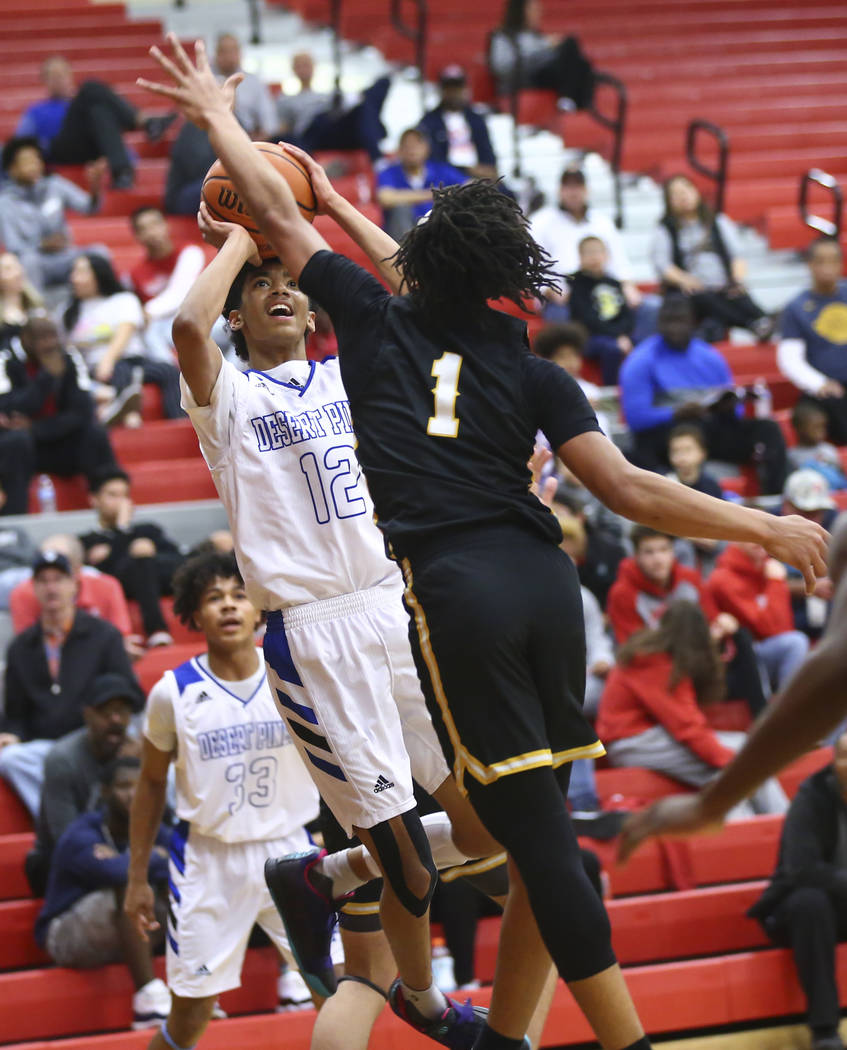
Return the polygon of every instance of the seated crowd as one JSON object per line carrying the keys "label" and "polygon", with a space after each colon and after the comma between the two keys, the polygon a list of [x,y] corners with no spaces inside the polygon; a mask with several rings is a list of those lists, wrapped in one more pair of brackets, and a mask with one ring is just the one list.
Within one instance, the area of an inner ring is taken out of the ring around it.
{"label": "seated crowd", "polygon": [[[0,215],[0,514],[25,514],[34,475],[85,476],[97,522],[85,535],[51,535],[37,550],[23,528],[0,528],[0,610],[9,610],[14,631],[6,656],[4,701],[0,708],[0,772],[33,817],[37,837],[25,868],[34,895],[47,897],[35,935],[55,963],[83,968],[121,959],[133,974],[135,1022],[159,1024],[170,1010],[170,993],[153,975],[150,944],[123,920],[120,903],[128,881],[128,810],[139,776],[144,696],[132,665],[148,649],[172,644],[165,603],[188,553],[151,520],[136,520],[128,475],[116,460],[107,428],[142,426],[142,387],[158,386],[166,418],[183,415],[170,327],[184,296],[205,264],[204,248],[176,238],[165,216],[195,214],[203,176],[214,158],[205,133],[186,123],[174,138],[163,200],[135,209],[126,220],[139,247],[135,266],[118,275],[105,244],[75,245],[65,212],[98,213],[108,171],[112,190],[133,185],[134,159],[122,141],[125,132],[142,128],[152,140],[163,136],[172,117],[139,113],[106,85],[90,80],[77,89],[69,63],[58,55],[44,64],[45,99],[29,108],[1,154]],[[837,512],[833,492],[846,489],[847,401],[847,291],[839,242],[823,236],[809,248],[810,286],[791,299],[778,325],[750,296],[735,227],[727,215],[713,214],[690,179],[676,175],[665,183],[665,211],[649,246],[656,288],[639,289],[622,237],[609,216],[591,205],[585,172],[569,165],[562,173],[556,201],[529,216],[534,237],[555,261],[561,280],[536,306],[545,323],[533,338],[534,351],[574,375],[597,410],[602,427],[635,463],[719,498],[737,499],[737,470],[748,470],[774,513],[801,514],[829,526]],[[810,597],[800,576],[755,546],[680,539],[617,519],[556,461],[548,468],[557,485],[552,505],[582,584],[588,651],[586,705],[614,767],[644,767],[690,786],[703,785],[731,759],[750,724],[793,674],[824,627],[833,585],[822,579]],[[313,57],[301,52],[291,64],[300,89],[276,98],[259,78],[248,73],[236,92],[235,114],[255,140],[285,138],[309,150],[364,150],[375,165],[376,198],[388,230],[398,239],[426,214],[435,186],[497,176],[497,157],[462,67],[450,65],[440,75],[438,105],[402,133],[395,158],[383,157],[381,110],[391,83],[382,77],[356,97],[315,90]],[[808,930],[844,922],[842,885],[829,872],[845,847],[831,810],[847,791],[847,745],[840,739],[835,767],[804,784],[792,808],[777,781],[769,781],[732,816],[788,813],[779,871],[754,912],[775,942],[800,946],[817,1050],[835,1049],[830,965]],[[490,43],[490,64],[504,92],[516,83],[553,89],[567,108],[591,105],[593,73],[576,40],[543,37],[535,0],[512,1]],[[728,353],[716,346],[733,327],[746,329],[763,342],[779,331],[776,363],[797,390],[790,449],[783,429],[735,380]],[[574,765],[569,799],[581,833],[610,838],[621,824],[602,811],[592,759]],[[821,881],[808,885],[791,877],[813,831],[820,831]],[[215,42],[214,69],[222,79],[242,70],[239,40],[227,32]],[[164,824],[148,865],[158,908],[167,873]],[[86,165],[86,189],[48,168],[56,164]],[[204,548],[226,550],[227,535],[215,533]],[[319,346],[333,345],[323,317]]]}

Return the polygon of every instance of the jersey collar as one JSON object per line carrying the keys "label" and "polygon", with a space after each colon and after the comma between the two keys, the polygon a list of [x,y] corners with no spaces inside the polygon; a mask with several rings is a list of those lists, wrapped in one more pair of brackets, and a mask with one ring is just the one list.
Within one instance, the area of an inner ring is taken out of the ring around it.
{"label": "jersey collar", "polygon": [[298,396],[302,397],[311,384],[315,371],[315,361],[309,360],[309,372],[305,382],[302,386],[296,383],[279,380],[260,370],[248,369],[246,372],[258,375],[269,382],[294,390],[298,391]]}

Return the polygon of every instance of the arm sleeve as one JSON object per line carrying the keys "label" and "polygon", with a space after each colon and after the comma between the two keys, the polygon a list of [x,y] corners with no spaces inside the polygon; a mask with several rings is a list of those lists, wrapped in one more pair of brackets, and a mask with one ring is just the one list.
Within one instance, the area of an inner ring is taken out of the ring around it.
{"label": "arm sleeve", "polygon": [[796,337],[785,338],[787,325],[783,322],[783,337],[777,345],[777,365],[781,373],[799,389],[811,394],[815,394],[827,379],[825,375],[809,364],[806,358],[806,344],[802,338]]}
{"label": "arm sleeve", "polygon": [[637,350],[624,361],[620,375],[621,405],[624,417],[631,429],[635,431],[670,422],[674,416],[674,409],[669,406],[655,406],[654,401],[654,392],[651,380],[649,360]]}
{"label": "arm sleeve", "polygon": [[160,751],[169,754],[176,750],[177,738],[173,702],[172,677],[166,674],[154,685],[148,696],[144,714],[143,731],[145,737]]}
{"label": "arm sleeve", "polygon": [[526,351],[522,359],[523,389],[535,426],[544,433],[554,450],[558,449],[569,440],[583,433],[600,430],[595,413],[575,379],[559,367]]}
{"label": "arm sleeve", "polygon": [[344,383],[350,397],[355,396],[356,390],[363,382],[373,362],[374,351],[380,344],[385,311],[392,296],[376,278],[345,256],[323,250],[312,255],[300,276],[300,288],[316,300],[328,312],[337,336]]}
{"label": "arm sleeve", "polygon": [[214,470],[222,466],[228,461],[231,443],[230,439],[232,423],[237,403],[240,384],[247,381],[234,365],[222,358],[220,370],[211,392],[209,405],[198,406],[184,378],[180,375],[181,404],[191,420],[197,434],[203,455],[210,469]]}
{"label": "arm sleeve", "polygon": [[188,245],[181,251],[174,269],[164,289],[157,295],[148,301],[144,308],[149,318],[154,319],[165,318],[175,315],[193,284],[205,266],[205,256],[202,248],[196,245]]}
{"label": "arm sleeve", "polygon": [[677,742],[688,748],[710,766],[721,768],[732,759],[734,752],[723,746],[709,726],[702,711],[698,706],[690,681],[684,679],[674,690],[651,688],[639,690],[639,695],[646,708]]}

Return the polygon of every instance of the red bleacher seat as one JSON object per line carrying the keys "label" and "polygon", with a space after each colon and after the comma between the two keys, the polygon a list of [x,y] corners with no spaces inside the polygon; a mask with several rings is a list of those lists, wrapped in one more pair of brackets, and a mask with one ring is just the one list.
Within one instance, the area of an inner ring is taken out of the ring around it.
{"label": "red bleacher seat", "polygon": [[134,665],[134,670],[143,690],[146,695],[165,671],[173,669],[205,649],[205,641],[201,636],[192,643],[160,647],[148,650]]}
{"label": "red bleacher seat", "polygon": [[14,900],[30,896],[30,890],[24,874],[24,862],[26,855],[34,844],[34,834],[30,831],[4,835],[0,839],[0,900]]}
{"label": "red bleacher seat", "polygon": [[28,811],[13,788],[2,778],[0,778],[0,836],[29,831],[32,827],[32,820]]}
{"label": "red bleacher seat", "polygon": [[49,961],[48,955],[37,946],[34,938],[33,927],[42,905],[43,901],[30,899],[0,902],[0,929],[3,933],[0,937],[0,971],[46,965]]}

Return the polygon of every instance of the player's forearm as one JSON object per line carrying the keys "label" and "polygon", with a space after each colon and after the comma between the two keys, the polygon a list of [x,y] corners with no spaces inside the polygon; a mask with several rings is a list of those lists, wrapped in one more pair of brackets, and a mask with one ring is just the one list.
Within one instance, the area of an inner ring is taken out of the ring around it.
{"label": "player's forearm", "polygon": [[167,780],[159,781],[141,775],[130,810],[130,847],[129,880],[146,882],[151,854],[162,819],[166,802]]}
{"label": "player's forearm", "polygon": [[843,640],[831,637],[820,644],[777,699],[772,702],[763,718],[752,730],[743,748],[702,793],[703,804],[710,819],[720,819],[736,804],[749,796],[762,782],[824,739],[847,714],[847,662]]}
{"label": "player's forearm", "polygon": [[398,248],[397,242],[381,228],[365,216],[351,203],[339,194],[335,194],[326,203],[326,212],[356,243],[362,249],[377,268],[381,277],[393,293],[399,293],[402,282],[402,274],[393,263],[392,259]]}

